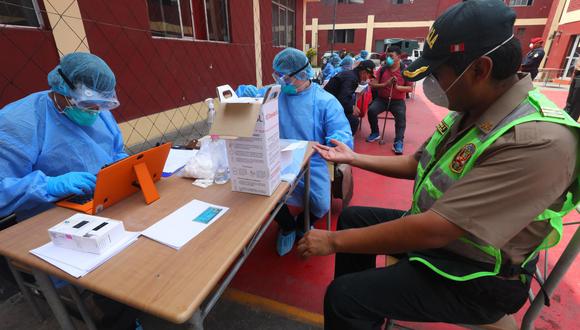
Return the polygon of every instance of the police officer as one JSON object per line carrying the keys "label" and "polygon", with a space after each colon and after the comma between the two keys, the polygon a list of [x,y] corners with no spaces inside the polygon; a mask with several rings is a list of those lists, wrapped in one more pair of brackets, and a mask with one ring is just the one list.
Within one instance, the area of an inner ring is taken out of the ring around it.
{"label": "police officer", "polygon": [[[358,154],[341,144],[331,147],[319,145],[315,148],[326,160],[345,163],[386,176],[415,180],[411,208],[407,211],[367,207],[349,207],[341,213],[336,232],[312,230],[298,243],[298,252],[304,257],[335,254],[335,279],[328,287],[324,301],[325,329],[379,329],[385,318],[413,321],[470,324],[490,324],[518,311],[525,303],[538,250],[557,244],[563,216],[573,209],[579,186],[576,171],[579,125],[534,88],[529,75],[519,73],[521,46],[512,35],[516,14],[500,0],[471,0],[452,6],[436,20],[427,37],[423,55],[408,67],[404,74],[411,81],[424,80],[424,93],[431,102],[452,110],[437,127],[433,134],[414,155],[395,157]],[[376,254],[394,254],[401,260],[393,266],[376,269]],[[558,159],[558,167],[553,166],[554,159]]]}
{"label": "police officer", "polygon": [[538,37],[531,39],[529,46],[531,50],[527,54],[522,64],[521,71],[530,73],[532,81],[534,80],[538,73],[538,68],[541,62],[545,55],[545,52],[543,48],[543,39]]}

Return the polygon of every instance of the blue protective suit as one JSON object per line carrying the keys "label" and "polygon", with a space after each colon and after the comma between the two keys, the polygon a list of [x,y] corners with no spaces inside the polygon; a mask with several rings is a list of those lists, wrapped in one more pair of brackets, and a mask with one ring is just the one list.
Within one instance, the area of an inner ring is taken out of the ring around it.
{"label": "blue protective suit", "polygon": [[105,165],[127,156],[123,148],[123,139],[119,128],[110,111],[101,111],[95,124],[91,126],[79,126],[58,111],[49,97],[49,90],[32,94],[0,109],[0,217],[16,212],[20,221],[50,207],[56,198],[46,192],[47,176],[58,176],[72,171],[96,173]]}
{"label": "blue protective suit", "polygon": [[[295,95],[281,94],[279,100],[280,138],[315,141],[326,145],[326,137],[344,137],[340,140],[352,148],[353,144],[351,131],[349,123],[339,102],[330,94],[317,84],[312,84],[309,88]],[[311,212],[318,218],[324,216],[330,208],[330,179],[326,161],[317,153],[312,156],[310,165],[311,169],[311,178],[310,201]],[[294,206],[303,207],[304,183],[302,179],[287,203]]]}
{"label": "blue protective suit", "polygon": [[323,76],[323,80],[327,80],[333,77],[336,69],[334,67],[331,63],[328,63],[325,67],[322,72]]}

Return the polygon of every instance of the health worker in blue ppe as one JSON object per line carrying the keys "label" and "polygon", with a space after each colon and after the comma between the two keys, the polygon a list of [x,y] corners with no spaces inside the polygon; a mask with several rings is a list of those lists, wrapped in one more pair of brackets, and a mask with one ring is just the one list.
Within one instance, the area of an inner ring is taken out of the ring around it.
{"label": "health worker in blue ppe", "polygon": [[339,68],[338,67],[336,71],[335,69],[335,75],[339,73],[345,71],[353,70],[354,60],[350,55],[347,55],[341,60]]}
{"label": "health worker in blue ppe", "polygon": [[[291,139],[317,141],[322,144],[332,145],[332,139],[342,142],[350,146],[353,144],[350,126],[341,105],[336,98],[324,90],[321,86],[310,82],[313,71],[307,58],[302,51],[288,47],[276,55],[273,62],[274,76],[277,83],[281,85],[282,92],[279,99],[280,138]],[[276,220],[280,228],[277,240],[277,251],[281,256],[290,252],[298,234],[299,238],[304,235],[304,213],[293,216],[287,205],[303,210],[304,183],[302,179],[291,197],[277,215]],[[330,208],[330,180],[327,163],[318,153],[312,157],[310,164],[311,171],[310,200],[310,220],[314,221],[324,216]]]}
{"label": "health worker in blue ppe", "polygon": [[54,202],[71,195],[83,195],[93,193],[96,181],[95,174],[106,164],[111,163],[127,156],[123,148],[123,139],[119,128],[110,111],[120,105],[115,92],[116,79],[108,65],[100,58],[91,54],[78,52],[66,55],[61,59],[60,64],[48,74],[48,83],[50,90],[35,93],[7,105],[0,112],[0,217],[16,213],[18,222],[51,207]]}
{"label": "health worker in blue ppe", "polygon": [[323,76],[323,80],[328,80],[332,78],[332,77],[336,75],[336,70],[339,66],[341,60],[338,54],[332,54],[332,55],[329,59],[327,64],[322,72]]}
{"label": "health worker in blue ppe", "polygon": [[356,62],[360,62],[365,60],[368,59],[369,52],[366,50],[361,50],[359,55],[356,56],[355,59]]}

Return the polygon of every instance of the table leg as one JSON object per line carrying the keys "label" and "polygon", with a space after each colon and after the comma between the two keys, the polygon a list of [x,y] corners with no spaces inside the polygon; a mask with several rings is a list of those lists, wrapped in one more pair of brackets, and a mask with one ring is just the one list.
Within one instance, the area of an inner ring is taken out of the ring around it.
{"label": "table leg", "polygon": [[97,328],[91,316],[82,300],[82,299],[76,287],[71,284],[72,285],[68,285],[69,292],[78,309],[80,314],[83,319],[89,330],[97,330]]}
{"label": "table leg", "polygon": [[189,322],[189,327],[187,328],[194,330],[202,330],[204,329],[202,313],[200,309],[197,309],[194,313],[192,317]]}
{"label": "table leg", "polygon": [[310,229],[310,197],[309,199],[310,191],[310,163],[308,163],[307,166],[304,176],[304,231],[305,233],[309,231]]}
{"label": "table leg", "polygon": [[44,317],[41,312],[35,299],[29,287],[25,285],[21,273],[17,270],[16,270],[9,259],[6,259],[8,265],[15,279],[20,290],[27,301],[31,307],[34,315],[39,321],[43,321]]}
{"label": "table leg", "polygon": [[60,326],[64,330],[74,330],[75,328],[64,305],[60,299],[48,275],[38,270],[33,269],[33,274],[39,287],[46,299],[52,311]]}

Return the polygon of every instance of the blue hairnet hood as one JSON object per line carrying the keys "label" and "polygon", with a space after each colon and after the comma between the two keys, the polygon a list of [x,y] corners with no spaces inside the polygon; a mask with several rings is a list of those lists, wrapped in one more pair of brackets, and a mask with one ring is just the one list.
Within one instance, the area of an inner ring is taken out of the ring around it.
{"label": "blue hairnet hood", "polygon": [[[313,75],[313,71],[308,59],[305,54],[301,51],[297,49],[291,47],[287,47],[276,55],[273,62],[273,69],[277,72],[283,74],[290,74],[295,73],[295,78],[302,80],[306,80],[310,79]],[[299,72],[296,72],[302,68],[302,67],[306,67]]]}
{"label": "blue hairnet hood", "polygon": [[367,59],[367,58],[369,54],[367,50],[361,50],[360,55],[361,56],[363,60]]}
{"label": "blue hairnet hood", "polygon": [[341,59],[339,55],[337,54],[333,54],[330,59],[330,62],[334,67],[338,67],[341,61]]}
{"label": "blue hairnet hood", "polygon": [[343,67],[352,67],[353,63],[354,65],[354,61],[353,59],[350,55],[346,55],[342,60],[340,63],[340,66]]}
{"label": "blue hairnet hood", "polygon": [[66,96],[71,96],[70,88],[62,76],[58,72],[59,68],[74,86],[81,84],[90,89],[105,94],[110,93],[114,93],[116,84],[115,76],[111,69],[102,59],[95,55],[81,52],[64,55],[61,60],[60,64],[48,74],[48,84],[53,91]]}

